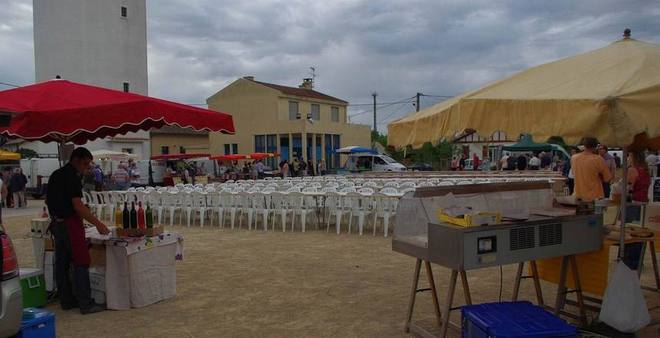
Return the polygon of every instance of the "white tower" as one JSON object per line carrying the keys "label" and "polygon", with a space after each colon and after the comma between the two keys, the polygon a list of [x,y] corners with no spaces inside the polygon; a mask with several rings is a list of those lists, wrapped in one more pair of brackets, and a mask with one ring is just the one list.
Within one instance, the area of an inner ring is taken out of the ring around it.
{"label": "white tower", "polygon": [[[64,79],[119,90],[123,90],[147,95],[148,91],[146,14],[146,0],[33,0],[35,66],[37,82],[54,79],[58,74]],[[103,149],[131,151],[144,159],[150,157],[149,132],[138,132],[90,142],[86,145],[90,150]],[[41,153],[56,153],[56,144],[41,144],[35,150]]]}

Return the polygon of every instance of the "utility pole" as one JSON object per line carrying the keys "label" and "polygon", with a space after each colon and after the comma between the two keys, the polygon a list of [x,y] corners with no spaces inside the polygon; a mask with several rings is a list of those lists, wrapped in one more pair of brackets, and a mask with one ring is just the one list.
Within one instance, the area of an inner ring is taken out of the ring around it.
{"label": "utility pole", "polygon": [[418,112],[420,109],[420,97],[424,94],[417,92],[416,95],[416,111]]}
{"label": "utility pole", "polygon": [[372,93],[373,99],[373,131],[376,132],[377,132],[377,118],[376,120],[377,114],[377,103],[376,101],[377,93],[375,92]]}

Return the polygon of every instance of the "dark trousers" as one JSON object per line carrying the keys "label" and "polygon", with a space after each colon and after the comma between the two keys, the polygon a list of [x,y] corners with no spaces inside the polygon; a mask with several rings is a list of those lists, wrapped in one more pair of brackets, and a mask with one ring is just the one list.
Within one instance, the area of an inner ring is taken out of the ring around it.
{"label": "dark trousers", "polygon": [[609,198],[610,196],[611,191],[611,187],[609,182],[603,182],[603,189],[605,198]]}
{"label": "dark trousers", "polygon": [[572,195],[574,191],[574,179],[572,178],[568,178],[567,183],[569,190],[569,194]]}
{"label": "dark trousers", "polygon": [[61,303],[63,307],[73,307],[78,306],[82,309],[86,309],[92,307],[94,303],[91,297],[91,291],[88,268],[89,260],[85,265],[85,254],[88,260],[89,254],[85,246],[85,252],[79,252],[84,247],[78,241],[79,233],[75,233],[77,224],[79,222],[84,240],[84,232],[81,221],[67,219],[65,222],[53,222],[51,226],[51,231],[54,237],[55,251],[55,275],[58,294]]}

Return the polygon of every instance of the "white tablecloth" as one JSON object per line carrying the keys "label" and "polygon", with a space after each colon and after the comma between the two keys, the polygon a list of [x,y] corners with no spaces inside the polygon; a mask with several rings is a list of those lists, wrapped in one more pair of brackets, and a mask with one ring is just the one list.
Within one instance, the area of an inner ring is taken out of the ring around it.
{"label": "white tablecloth", "polygon": [[106,245],[105,287],[107,308],[117,310],[124,310],[132,307],[139,308],[176,296],[176,279],[175,260],[183,260],[183,237],[177,233],[166,232],[156,237],[128,238],[111,238],[99,235],[94,228],[90,228],[86,234],[92,243]]}

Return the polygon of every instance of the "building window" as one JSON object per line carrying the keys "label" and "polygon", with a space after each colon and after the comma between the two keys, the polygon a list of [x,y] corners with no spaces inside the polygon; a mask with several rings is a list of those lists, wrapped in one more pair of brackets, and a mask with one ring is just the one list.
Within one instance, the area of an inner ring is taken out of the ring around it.
{"label": "building window", "polygon": [[335,151],[341,147],[340,144],[340,135],[333,135],[333,150],[334,168],[340,168],[340,156]]}
{"label": "building window", "polygon": [[126,18],[127,18],[127,7],[123,6],[121,6],[121,17]]}
{"label": "building window", "polygon": [[326,168],[329,169],[334,169],[332,158],[333,157],[332,136],[333,135],[327,134],[324,135],[325,143],[325,156]]}
{"label": "building window", "polygon": [[[277,151],[277,135],[273,134],[266,136],[266,151],[269,153],[276,153]],[[276,159],[275,157],[271,157],[266,159],[266,165],[271,168],[276,168],[277,166]]]}
{"label": "building window", "polygon": [[320,108],[319,104],[311,104],[311,116],[312,120],[319,121],[320,119]]}
{"label": "building window", "polygon": [[134,151],[133,148],[123,148],[120,150],[124,153],[133,154]]}
{"label": "building window", "polygon": [[337,107],[331,107],[331,121],[334,122],[339,122],[339,108]]}
{"label": "building window", "polygon": [[264,135],[255,135],[254,138],[254,151],[258,153],[261,153],[266,152],[266,136]]}
{"label": "building window", "polygon": [[161,146],[161,154],[165,155],[168,154],[169,154],[169,146]]}
{"label": "building window", "polygon": [[231,153],[231,145],[229,144],[224,144],[224,155],[230,155]]}
{"label": "building window", "polygon": [[181,154],[185,154],[186,152],[186,151],[185,147],[181,146],[179,148],[179,153]]}
{"label": "building window", "polygon": [[238,145],[236,144],[232,144],[232,154],[238,154]]}
{"label": "building window", "polygon": [[293,120],[300,119],[299,108],[299,103],[295,101],[289,101],[289,120]]}
{"label": "building window", "polygon": [[282,134],[284,135],[280,135],[280,156],[281,160],[291,161],[290,160],[289,145],[290,141],[289,136],[288,134]]}
{"label": "building window", "polygon": [[125,92],[129,92],[130,90],[130,86],[129,82],[123,82],[123,91]]}

